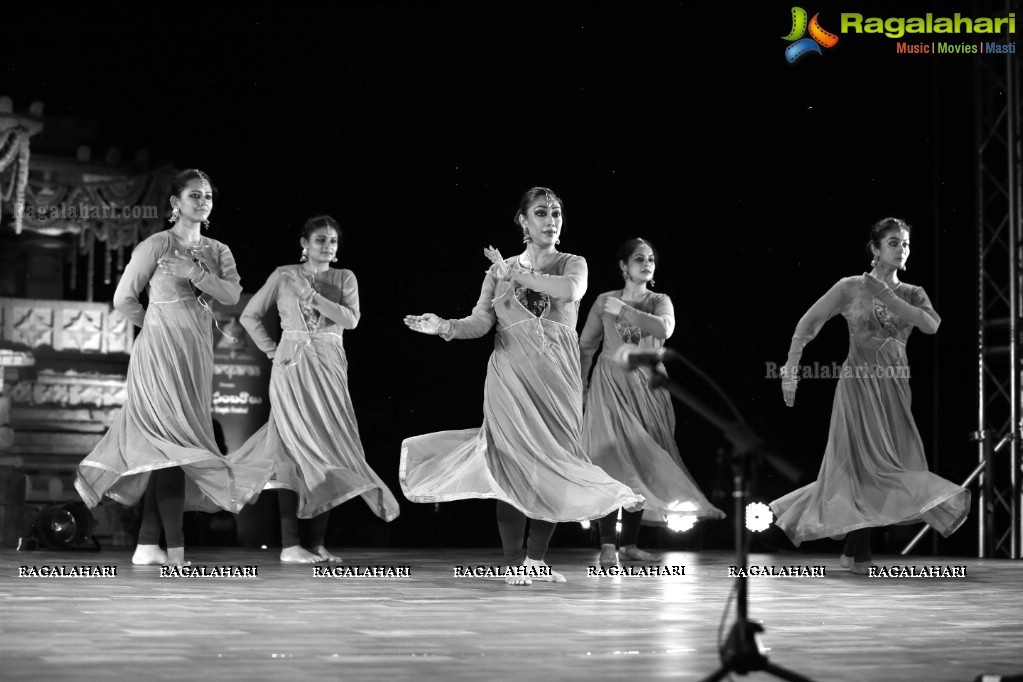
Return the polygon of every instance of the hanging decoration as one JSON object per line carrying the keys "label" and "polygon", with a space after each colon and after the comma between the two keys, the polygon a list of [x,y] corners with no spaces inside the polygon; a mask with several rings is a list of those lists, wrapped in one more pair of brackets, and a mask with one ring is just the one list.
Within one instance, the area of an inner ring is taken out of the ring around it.
{"label": "hanging decoration", "polygon": [[43,128],[41,122],[11,113],[8,99],[0,107],[0,219],[4,204],[13,208],[13,226],[16,234],[20,234],[22,229],[30,156],[29,139]]}
{"label": "hanging decoration", "polygon": [[69,180],[49,181],[36,172],[29,177],[25,191],[24,229],[50,237],[71,236],[72,248],[67,252],[71,267],[70,287],[73,291],[77,287],[78,257],[86,260],[86,300],[93,300],[94,274],[101,271],[103,283],[110,285],[125,266],[125,248],[131,249],[142,240],[166,226],[164,210],[174,169],[168,165],[152,171],[129,177],[119,174],[79,173]]}

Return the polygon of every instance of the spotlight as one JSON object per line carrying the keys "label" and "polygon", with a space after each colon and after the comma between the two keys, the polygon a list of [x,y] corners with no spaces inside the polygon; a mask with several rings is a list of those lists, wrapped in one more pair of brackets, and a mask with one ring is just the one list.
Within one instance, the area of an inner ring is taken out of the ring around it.
{"label": "spotlight", "polygon": [[[83,502],[74,500],[46,507],[38,513],[33,523],[30,538],[46,549],[81,549],[100,550],[100,545],[93,535],[95,524],[92,514]],[[94,546],[86,546],[91,541]]]}
{"label": "spotlight", "polygon": [[752,502],[747,505],[745,512],[745,524],[747,529],[753,532],[760,532],[766,530],[774,520],[772,510],[766,504],[759,502]]}
{"label": "spotlight", "polygon": [[666,519],[666,523],[669,530],[678,533],[685,532],[693,528],[696,522],[696,517],[688,515],[669,514]]}
{"label": "spotlight", "polygon": [[580,522],[580,525],[583,530],[589,530],[591,527],[591,522],[588,520],[584,520]]}

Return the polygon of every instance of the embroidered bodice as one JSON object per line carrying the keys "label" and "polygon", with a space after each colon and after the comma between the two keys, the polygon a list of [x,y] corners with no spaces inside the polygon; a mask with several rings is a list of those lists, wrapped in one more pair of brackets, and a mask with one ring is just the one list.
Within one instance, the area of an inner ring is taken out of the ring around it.
{"label": "embroidered bodice", "polygon": [[[240,280],[233,255],[226,245],[216,240],[203,236],[197,245],[191,246],[181,243],[169,229],[155,234],[139,243],[123,273],[114,296],[114,306],[138,326],[142,326],[145,311],[139,300],[142,290],[147,291],[150,304],[156,304],[195,299],[206,294],[220,302],[230,305],[237,302],[241,292]],[[193,278],[173,276],[157,268],[159,259],[176,253],[190,258],[202,271],[202,275]]]}

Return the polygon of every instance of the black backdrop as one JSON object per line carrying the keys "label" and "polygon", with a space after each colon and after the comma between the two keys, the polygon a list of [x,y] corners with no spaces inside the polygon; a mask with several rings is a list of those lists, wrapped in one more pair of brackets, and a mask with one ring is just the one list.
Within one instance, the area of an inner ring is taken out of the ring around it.
{"label": "black backdrop", "polygon": [[[864,245],[869,224],[886,215],[901,216],[916,227],[906,281],[926,287],[944,321],[937,337],[914,336],[910,348],[917,422],[939,474],[960,481],[976,456],[967,438],[975,415],[972,58],[960,55],[897,55],[894,39],[843,34],[838,46],[790,66],[782,56],[791,23],[789,3],[431,3],[343,2],[337,6],[110,2],[6,7],[0,55],[0,94],[12,95],[19,110],[40,99],[49,113],[100,119],[100,147],[148,148],[154,158],[209,171],[220,189],[210,234],[233,247],[246,291],[255,291],[275,266],[297,260],[300,224],[313,213],[330,212],[345,228],[340,265],[354,270],[361,281],[362,323],[346,337],[353,396],[369,460],[398,494],[397,463],[401,438],[428,431],[478,426],[489,339],[448,343],[407,331],[400,320],[405,313],[468,314],[487,266],[481,248],[492,243],[508,256],[522,245],[510,220],[522,191],[536,184],[549,185],[563,197],[566,217],[561,249],[587,257],[591,276],[582,316],[598,293],[620,285],[613,253],[624,238],[646,236],[661,250],[656,288],[673,296],[679,321],[669,344],[715,377],[770,445],[814,477],[825,444],[834,381],[804,382],[794,411],[783,407],[778,382],[765,379],[765,361],[783,362],[793,327],[804,310],[838,278],[867,269]],[[373,523],[361,502],[344,505],[334,516],[344,544],[497,543],[489,503],[463,502],[441,509],[403,502],[403,516],[388,528]],[[720,435],[679,406],[679,447],[699,483],[711,490]],[[834,320],[807,350],[805,361],[842,362],[847,344],[844,323]],[[837,33],[841,10],[890,17],[892,4],[817,2],[823,26]],[[976,530],[970,524],[938,548],[944,553],[971,553]],[[950,13],[949,3],[904,2],[897,14]],[[764,471],[759,490],[765,499],[787,491],[791,485]],[[710,391],[684,373],[686,385],[716,405]],[[705,539],[711,545],[729,542],[715,531]]]}

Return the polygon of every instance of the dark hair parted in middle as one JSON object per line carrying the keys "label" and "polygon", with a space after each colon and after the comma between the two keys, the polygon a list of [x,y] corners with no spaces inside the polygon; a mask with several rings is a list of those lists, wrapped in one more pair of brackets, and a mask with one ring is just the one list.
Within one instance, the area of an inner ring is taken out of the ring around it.
{"label": "dark hair parted in middle", "polygon": [[872,247],[880,250],[882,241],[888,233],[904,229],[908,233],[912,233],[912,226],[899,218],[887,217],[876,222],[870,229],[869,238],[866,248],[867,255],[873,257]]}
{"label": "dark hair parted in middle", "polygon": [[302,230],[301,237],[308,240],[316,230],[326,227],[332,228],[337,233],[339,245],[342,239],[342,231],[337,221],[330,216],[325,214],[315,216],[308,219],[305,223]]}

